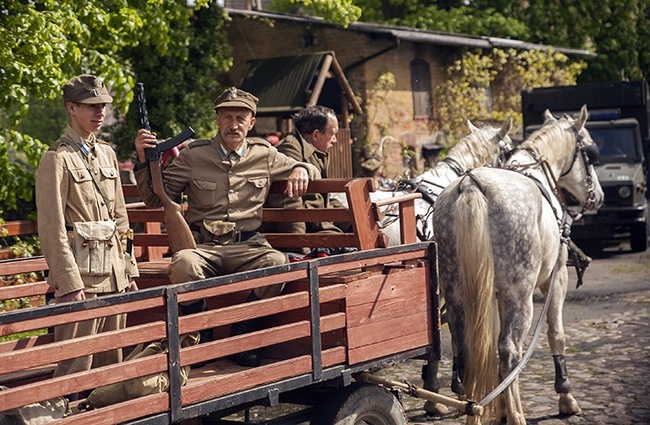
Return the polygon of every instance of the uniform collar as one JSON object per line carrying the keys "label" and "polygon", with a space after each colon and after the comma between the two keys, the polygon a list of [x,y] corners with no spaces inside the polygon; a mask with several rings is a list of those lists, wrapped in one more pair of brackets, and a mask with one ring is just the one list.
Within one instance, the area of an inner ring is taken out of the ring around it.
{"label": "uniform collar", "polygon": [[76,142],[85,154],[88,155],[90,149],[94,148],[97,140],[95,134],[92,132],[89,139],[85,139],[72,127],[68,124],[65,132],[65,136]]}
{"label": "uniform collar", "polygon": [[231,150],[223,141],[219,133],[215,138],[216,147],[222,159],[226,159],[232,152],[243,158],[245,155],[248,144],[248,139],[245,139],[241,146],[235,150]]}
{"label": "uniform collar", "polygon": [[305,157],[308,157],[315,153],[320,157],[328,157],[328,153],[318,150],[309,140],[306,136],[296,129],[295,136],[300,140],[302,145],[303,145],[303,149],[305,153]]}

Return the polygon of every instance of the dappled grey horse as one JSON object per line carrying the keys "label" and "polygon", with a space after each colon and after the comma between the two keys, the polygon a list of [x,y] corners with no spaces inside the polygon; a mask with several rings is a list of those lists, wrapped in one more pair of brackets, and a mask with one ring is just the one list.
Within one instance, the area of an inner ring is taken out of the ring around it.
{"label": "dappled grey horse", "polygon": [[[575,197],[584,211],[597,209],[602,203],[603,193],[592,165],[597,158],[597,150],[584,124],[587,118],[587,110],[584,106],[576,120],[567,117],[557,120],[546,112],[547,122],[518,147],[503,168],[477,168],[451,184],[438,196],[433,213],[433,227],[439,253],[439,277],[441,293],[446,303],[458,380],[451,387],[468,399],[479,401],[486,409],[486,417],[490,422],[507,416],[507,424],[526,424],[520,398],[517,375],[522,357],[523,340],[531,327],[533,316],[533,292],[539,286],[547,302],[544,307],[548,324],[548,339],[555,366],[555,390],[560,394],[559,409],[561,414],[579,414],[580,408],[571,394],[564,358],[565,340],[562,317],[562,310],[567,288],[567,242],[571,218],[559,188],[565,189]],[[481,418],[468,416],[468,423],[482,423]]]}

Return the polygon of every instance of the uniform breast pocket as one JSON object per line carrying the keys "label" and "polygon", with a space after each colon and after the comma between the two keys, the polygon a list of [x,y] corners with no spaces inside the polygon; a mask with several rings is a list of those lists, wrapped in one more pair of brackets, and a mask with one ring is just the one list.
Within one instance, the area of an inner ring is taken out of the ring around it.
{"label": "uniform breast pocket", "polygon": [[209,180],[201,179],[193,179],[193,184],[194,194],[193,199],[196,204],[201,207],[207,207],[214,206],[217,202],[217,182]]}
{"label": "uniform breast pocket", "polygon": [[113,167],[101,167],[102,182],[109,200],[109,201],[114,203],[115,199],[115,193],[118,176],[117,170]]}
{"label": "uniform breast pocket", "polygon": [[250,199],[254,201],[264,201],[269,185],[269,181],[268,177],[251,177],[253,178],[248,178],[244,190],[245,191],[243,199]]}
{"label": "uniform breast pocket", "polygon": [[95,202],[95,188],[94,190],[92,179],[87,169],[83,168],[73,168],[69,170],[71,185],[69,189],[69,198],[72,203],[89,204]]}

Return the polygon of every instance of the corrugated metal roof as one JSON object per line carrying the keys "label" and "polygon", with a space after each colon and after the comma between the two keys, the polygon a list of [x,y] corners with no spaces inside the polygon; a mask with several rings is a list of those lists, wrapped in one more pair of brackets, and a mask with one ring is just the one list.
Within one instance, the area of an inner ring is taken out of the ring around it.
{"label": "corrugated metal roof", "polygon": [[304,108],[308,99],[308,90],[317,76],[324,56],[332,52],[322,52],[318,53],[250,60],[248,71],[241,85],[241,89],[254,93],[259,99],[257,115],[261,116],[270,115],[289,115]]}
{"label": "corrugated metal roof", "polygon": [[[531,43],[518,40],[484,36],[474,36],[416,29],[407,27],[395,26],[363,22],[355,22],[348,25],[347,30],[387,35],[396,39],[429,44],[488,49],[489,48],[513,48],[531,50],[552,50],[566,54],[595,58],[596,54],[587,50]],[[231,9],[225,9],[229,14],[234,15],[266,17],[270,19],[290,21],[312,25],[320,25],[334,27],[341,25],[329,23],[318,17],[307,17],[274,13],[267,12]]]}

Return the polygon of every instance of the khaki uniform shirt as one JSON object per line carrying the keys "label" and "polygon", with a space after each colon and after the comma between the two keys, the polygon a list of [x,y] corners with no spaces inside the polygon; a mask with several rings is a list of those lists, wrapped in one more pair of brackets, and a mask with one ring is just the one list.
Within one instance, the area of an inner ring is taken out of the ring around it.
{"label": "khaki uniform shirt", "polygon": [[[322,178],[327,178],[327,170],[329,163],[329,154],[316,149],[311,143],[296,130],[296,131],[287,135],[277,146],[278,151],[296,160],[314,165],[320,171]],[[329,194],[310,193],[303,196],[301,200],[289,197],[282,194],[271,194],[265,206],[272,208],[321,208],[340,207],[343,205],[337,204],[333,205],[329,198]],[[338,232],[342,231],[331,222],[313,223],[296,222],[294,223],[275,223],[275,230],[279,232],[296,233],[314,233],[324,231]],[[270,228],[265,230],[270,231],[274,231]]]}
{"label": "khaki uniform shirt", "polygon": [[[190,225],[211,227],[209,223],[219,222],[234,223],[236,231],[257,231],[262,221],[262,208],[270,187],[274,181],[286,179],[295,167],[301,166],[307,169],[310,180],[321,178],[318,169],[312,165],[301,163],[278,152],[269,142],[259,139],[246,139],[238,151],[230,151],[218,135],[211,139],[201,139],[191,142],[164,171],[163,176],[166,193],[174,200],[186,189],[188,197],[188,207],[185,218]],[[136,170],[135,176],[142,200],[150,207],[160,207],[161,203],[158,197],[152,193],[148,183],[148,170],[145,168]]]}
{"label": "khaki uniform shirt", "polygon": [[[90,151],[86,165],[71,141],[82,142],[82,137],[69,125],[63,137],[53,144],[40,161],[36,182],[36,201],[38,213],[38,229],[41,246],[49,268],[48,282],[54,289],[57,297],[79,290],[91,293],[107,293],[125,290],[128,285],[130,277],[137,277],[137,269],[129,267],[124,258],[124,248],[118,237],[129,229],[129,224],[118,169],[118,163],[114,150],[105,142],[95,139],[94,152]],[[79,222],[110,220],[108,210],[101,195],[88,172],[87,163],[104,189],[110,203],[109,207],[113,210],[118,232],[114,238],[114,245],[111,249],[112,273],[106,276],[82,276],[78,269],[73,251],[73,224]]]}

